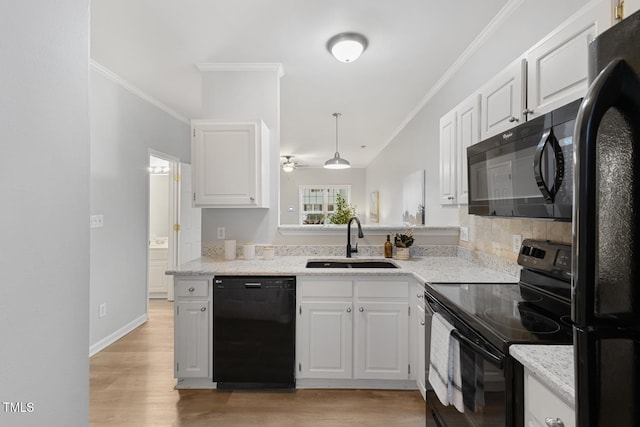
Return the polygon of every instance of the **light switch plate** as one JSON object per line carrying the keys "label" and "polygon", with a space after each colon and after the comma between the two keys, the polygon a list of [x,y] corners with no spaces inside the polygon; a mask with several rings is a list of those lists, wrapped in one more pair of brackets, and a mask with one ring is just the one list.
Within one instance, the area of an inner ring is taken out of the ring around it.
{"label": "light switch plate", "polygon": [[217,230],[217,235],[218,239],[225,239],[226,231],[224,227],[218,227]]}
{"label": "light switch plate", "polygon": [[97,228],[104,227],[104,216],[105,215],[101,214],[90,215],[90,228]]}

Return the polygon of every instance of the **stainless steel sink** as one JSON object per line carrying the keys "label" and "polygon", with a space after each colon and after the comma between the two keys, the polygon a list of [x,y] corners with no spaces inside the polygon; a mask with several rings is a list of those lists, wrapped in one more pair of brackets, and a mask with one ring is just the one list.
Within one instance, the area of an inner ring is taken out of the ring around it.
{"label": "stainless steel sink", "polygon": [[399,268],[396,264],[391,261],[385,260],[364,260],[352,259],[346,260],[317,260],[309,259],[306,264],[306,268],[379,268]]}

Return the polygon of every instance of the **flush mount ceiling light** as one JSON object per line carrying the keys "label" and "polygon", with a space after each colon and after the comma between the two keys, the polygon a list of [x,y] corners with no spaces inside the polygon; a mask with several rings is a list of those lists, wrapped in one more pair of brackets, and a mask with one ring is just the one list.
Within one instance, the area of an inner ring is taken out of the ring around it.
{"label": "flush mount ceiling light", "polygon": [[284,156],[286,160],[282,163],[282,170],[285,172],[292,172],[295,168],[295,164],[290,158],[294,156]]}
{"label": "flush mount ceiling light", "polygon": [[329,39],[327,43],[327,48],[332,55],[338,60],[345,63],[349,63],[355,61],[364,51],[368,45],[367,39],[362,35],[358,33],[353,33],[347,32],[338,34]]}
{"label": "flush mount ceiling light", "polygon": [[336,118],[336,151],[334,157],[326,161],[323,168],[332,169],[345,169],[351,167],[350,163],[346,160],[341,158],[338,149],[338,119],[341,115],[341,113],[335,113],[331,114]]}

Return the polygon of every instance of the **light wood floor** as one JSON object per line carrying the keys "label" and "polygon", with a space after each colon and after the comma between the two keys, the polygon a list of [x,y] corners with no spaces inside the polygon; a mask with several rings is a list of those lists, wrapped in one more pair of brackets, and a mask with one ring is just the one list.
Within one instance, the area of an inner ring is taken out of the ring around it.
{"label": "light wood floor", "polygon": [[160,300],[151,300],[149,308],[149,321],[145,324],[91,358],[90,365],[90,426],[346,426],[425,426],[425,404],[418,391],[342,390],[320,390],[300,389],[293,392],[253,392],[206,390],[174,390],[173,365],[173,303]]}

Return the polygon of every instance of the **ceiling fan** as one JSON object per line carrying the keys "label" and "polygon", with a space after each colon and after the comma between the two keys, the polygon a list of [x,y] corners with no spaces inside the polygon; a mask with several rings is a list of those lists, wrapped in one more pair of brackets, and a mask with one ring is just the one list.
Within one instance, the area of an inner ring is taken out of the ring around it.
{"label": "ceiling fan", "polygon": [[284,156],[280,156],[285,160],[281,163],[282,170],[286,172],[292,172],[294,169],[307,167],[307,165],[296,162],[292,160],[294,157],[293,155],[282,155]]}

